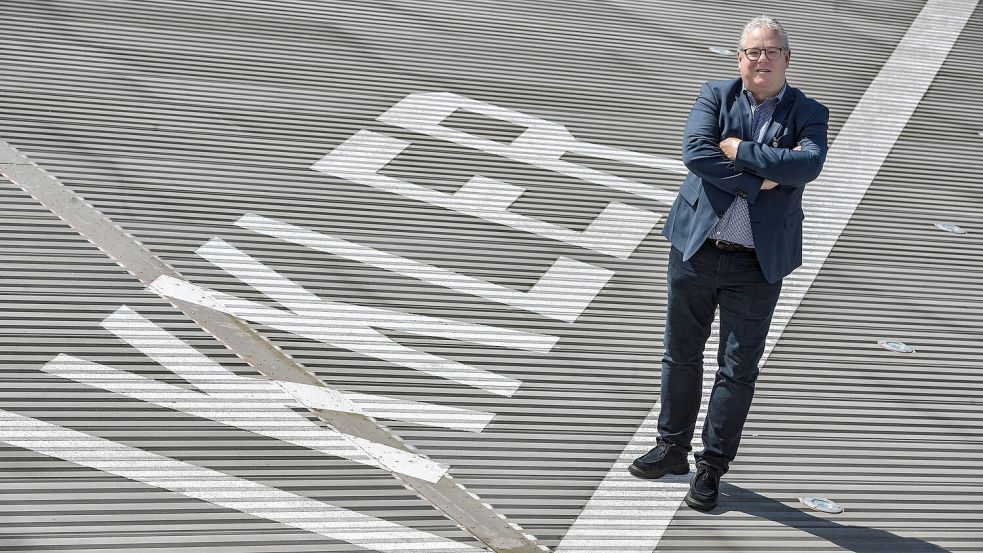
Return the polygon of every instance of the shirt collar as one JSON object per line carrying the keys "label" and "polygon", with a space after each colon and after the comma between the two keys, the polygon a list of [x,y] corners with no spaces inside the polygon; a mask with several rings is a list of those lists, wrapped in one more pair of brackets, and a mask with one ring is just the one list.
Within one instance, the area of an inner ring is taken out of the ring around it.
{"label": "shirt collar", "polygon": [[[788,88],[787,81],[783,86],[781,90],[776,95],[771,98],[768,98],[763,101],[762,104],[767,101],[773,98],[777,98],[777,103],[781,102]],[[753,94],[747,90],[743,83],[741,89],[743,94],[751,101],[752,106],[762,105],[757,103],[754,99]]]}

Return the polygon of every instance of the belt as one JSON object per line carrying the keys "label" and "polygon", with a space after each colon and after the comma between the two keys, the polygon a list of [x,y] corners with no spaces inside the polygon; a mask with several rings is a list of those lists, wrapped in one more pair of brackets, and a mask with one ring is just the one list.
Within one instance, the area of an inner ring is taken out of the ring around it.
{"label": "belt", "polygon": [[735,252],[754,253],[756,249],[739,244],[722,240],[708,239],[707,238],[706,243],[722,251],[729,252]]}

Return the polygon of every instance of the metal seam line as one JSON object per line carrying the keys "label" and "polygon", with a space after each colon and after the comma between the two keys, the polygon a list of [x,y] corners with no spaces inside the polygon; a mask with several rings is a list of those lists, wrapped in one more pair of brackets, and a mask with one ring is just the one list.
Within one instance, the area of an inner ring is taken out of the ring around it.
{"label": "metal seam line", "polygon": [[[162,276],[178,280],[181,276],[95,208],[5,141],[0,139],[0,172],[105,253],[114,261],[145,284],[149,285]],[[496,512],[446,473],[435,484],[393,471],[394,476],[463,528],[498,553],[540,553],[546,547],[537,545],[534,538]],[[324,386],[319,379],[241,320],[226,313],[170,297],[170,302],[251,366],[272,380]],[[364,414],[307,408],[332,428],[344,428],[349,435],[389,447],[414,453],[411,447]]]}
{"label": "metal seam line", "polygon": [[[765,362],[879,170],[978,3],[974,0],[929,0],[853,110],[832,145],[822,175],[805,189],[804,208],[808,215],[804,230],[804,264],[786,282],[770,330],[761,366]],[[688,476],[668,476],[653,482],[638,480],[627,473],[627,467],[633,459],[655,445],[660,404],[656,404],[605,477],[557,547],[554,553],[596,553],[602,551],[615,551],[619,553],[649,553],[656,550],[688,487]],[[714,371],[704,371],[704,396],[711,385]],[[631,530],[624,530],[625,521],[631,521]],[[708,358],[716,359],[716,351],[711,351]],[[700,419],[705,418],[705,408],[701,408]],[[715,348],[715,338],[707,346]]]}

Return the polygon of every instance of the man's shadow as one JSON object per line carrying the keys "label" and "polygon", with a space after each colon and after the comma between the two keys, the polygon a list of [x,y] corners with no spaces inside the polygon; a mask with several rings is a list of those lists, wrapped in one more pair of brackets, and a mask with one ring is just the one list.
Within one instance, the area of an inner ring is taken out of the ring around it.
{"label": "man's shadow", "polygon": [[755,517],[773,521],[777,523],[809,533],[854,553],[949,553],[949,551],[938,546],[918,539],[902,537],[887,531],[859,526],[851,526],[837,523],[822,516],[836,517],[836,515],[813,516],[809,511],[793,508],[775,500],[736,486],[721,482],[720,491],[720,502],[717,508],[706,514],[719,515],[729,512],[742,512]]}

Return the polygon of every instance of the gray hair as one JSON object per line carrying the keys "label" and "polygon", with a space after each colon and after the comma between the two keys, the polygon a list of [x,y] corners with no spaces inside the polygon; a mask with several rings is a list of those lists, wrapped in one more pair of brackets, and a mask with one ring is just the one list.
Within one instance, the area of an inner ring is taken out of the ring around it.
{"label": "gray hair", "polygon": [[767,28],[777,33],[782,40],[786,51],[790,50],[789,38],[787,33],[779,21],[767,15],[763,15],[751,19],[744,27],[739,40],[739,47],[743,46],[746,36],[752,31],[761,28]]}

